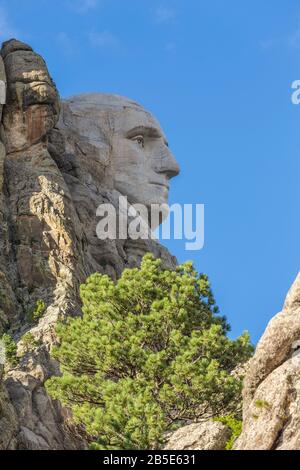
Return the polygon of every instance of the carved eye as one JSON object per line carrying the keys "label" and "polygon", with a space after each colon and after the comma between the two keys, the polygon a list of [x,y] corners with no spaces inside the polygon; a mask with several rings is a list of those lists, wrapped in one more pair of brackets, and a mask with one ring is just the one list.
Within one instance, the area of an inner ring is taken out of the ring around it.
{"label": "carved eye", "polygon": [[135,136],[135,137],[131,139],[134,141],[138,143],[138,145],[139,145],[144,148],[145,144],[145,141],[144,136],[140,135],[137,135],[139,136]]}

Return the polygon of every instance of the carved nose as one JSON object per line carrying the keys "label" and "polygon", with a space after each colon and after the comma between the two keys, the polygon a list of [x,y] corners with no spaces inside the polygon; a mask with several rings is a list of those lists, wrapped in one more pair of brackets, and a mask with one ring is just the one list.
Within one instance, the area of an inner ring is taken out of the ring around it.
{"label": "carved nose", "polygon": [[170,179],[176,176],[180,173],[180,168],[175,158],[169,149],[166,148],[164,154],[161,159],[161,163],[157,169],[158,174],[159,173],[163,173],[164,174]]}

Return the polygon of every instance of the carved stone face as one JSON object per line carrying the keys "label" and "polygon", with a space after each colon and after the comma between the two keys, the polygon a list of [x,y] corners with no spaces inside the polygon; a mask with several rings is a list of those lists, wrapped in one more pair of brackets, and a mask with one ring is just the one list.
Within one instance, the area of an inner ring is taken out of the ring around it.
{"label": "carved stone face", "polygon": [[165,136],[157,120],[146,110],[136,103],[120,96],[100,94],[77,95],[65,102],[63,121],[69,129],[73,128],[79,138],[79,144],[85,155],[90,155],[93,160],[97,159],[98,163],[106,166],[112,186],[123,195],[127,196],[130,203],[140,203],[146,205],[168,203],[169,180],[179,173],[179,167],[170,150]]}
{"label": "carved stone face", "polygon": [[112,142],[112,175],[115,189],[127,196],[130,203],[141,203],[145,205],[167,203],[169,192],[169,180],[179,173],[179,168],[170,150],[165,136],[159,124],[153,116],[141,108],[126,108],[123,112],[116,116],[114,121],[115,127]]}

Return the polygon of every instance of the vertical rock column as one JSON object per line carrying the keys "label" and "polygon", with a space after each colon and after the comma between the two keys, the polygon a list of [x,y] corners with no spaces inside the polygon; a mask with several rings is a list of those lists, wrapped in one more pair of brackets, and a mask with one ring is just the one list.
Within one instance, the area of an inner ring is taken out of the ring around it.
{"label": "vertical rock column", "polygon": [[[5,259],[3,255],[6,249],[7,233],[5,229],[7,226],[5,222],[5,216],[4,177],[4,164],[6,152],[3,140],[3,129],[1,123],[3,107],[6,101],[6,77],[4,64],[0,55],[0,338],[3,331],[9,322],[7,315],[9,308],[12,308],[12,294],[5,273],[3,272]],[[5,449],[14,448],[16,443],[14,437],[17,431],[17,420],[14,409],[10,402],[7,392],[3,383],[3,364],[0,364],[0,450]]]}
{"label": "vertical rock column", "polygon": [[6,77],[4,64],[0,55],[0,334],[8,323],[7,314],[7,308],[5,308],[6,298],[6,283],[7,285],[6,277],[3,271],[4,265],[3,254],[5,250],[5,219],[4,182],[4,165],[6,150],[3,141],[3,128],[1,123],[2,119],[3,106],[6,100]]}
{"label": "vertical rock column", "polygon": [[16,293],[22,311],[19,323],[24,326],[27,320],[27,314],[39,299],[49,308],[40,325],[40,339],[44,340],[49,324],[55,322],[55,317],[64,310],[72,309],[79,282],[77,273],[80,269],[79,257],[80,253],[75,235],[76,215],[68,188],[56,163],[48,152],[48,135],[58,121],[60,109],[59,95],[43,58],[33,51],[31,47],[15,40],[4,43],[1,51],[7,78],[7,103],[3,112],[2,121],[5,137],[6,156],[5,171],[5,182],[10,225],[10,243],[13,256],[10,265],[15,273],[13,289]]}
{"label": "vertical rock column", "polygon": [[[50,399],[44,387],[45,381],[54,373],[58,372],[57,365],[49,358],[49,349],[55,340],[54,327],[59,316],[72,314],[76,303],[79,281],[77,273],[80,268],[74,227],[76,216],[68,189],[55,162],[48,151],[48,134],[55,126],[59,116],[60,99],[43,58],[34,52],[31,47],[15,40],[3,44],[1,51],[1,70],[4,75],[4,62],[7,84],[7,99],[2,115],[1,126],[5,149],[1,148],[0,180],[3,186],[0,201],[4,208],[0,211],[6,233],[1,233],[1,240],[7,259],[2,261],[0,256],[0,283],[4,291],[5,330],[9,330],[18,343],[19,365],[5,372],[4,383],[18,420],[13,446],[20,449],[74,449],[84,447],[86,443],[78,436],[68,412]],[[22,336],[29,330],[39,346],[32,352],[22,350]],[[40,319],[33,323],[28,312],[41,300],[45,303],[45,308]],[[8,271],[1,274],[1,266],[6,266]],[[15,307],[10,315],[9,301]],[[12,291],[16,297],[10,298]]]}
{"label": "vertical rock column", "polygon": [[[3,135],[3,130],[1,125],[3,105],[5,104],[6,96],[6,77],[4,64],[2,59],[0,55],[0,251],[3,252],[3,242],[4,236],[3,232],[4,216],[4,203],[3,199],[4,173],[5,147],[2,141]],[[3,300],[4,294],[4,289],[3,285],[4,277],[3,273],[1,271],[1,261],[0,264],[0,330],[2,330],[6,322],[6,316],[1,304],[1,297]]]}

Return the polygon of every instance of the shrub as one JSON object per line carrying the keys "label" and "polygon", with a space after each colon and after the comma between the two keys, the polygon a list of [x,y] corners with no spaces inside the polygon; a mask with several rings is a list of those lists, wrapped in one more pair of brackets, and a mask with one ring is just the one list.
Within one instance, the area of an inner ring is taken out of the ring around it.
{"label": "shrub", "polygon": [[232,431],[231,436],[226,445],[225,451],[226,450],[232,450],[234,444],[236,440],[240,435],[242,431],[242,421],[237,419],[232,415],[228,415],[230,416],[227,416],[215,418],[215,421],[220,422],[225,425],[229,427]]}
{"label": "shrub", "polygon": [[2,339],[3,342],[5,347],[5,355],[7,363],[13,367],[14,367],[18,364],[17,351],[17,345],[13,338],[8,334],[3,334]]}
{"label": "shrub", "polygon": [[198,275],[191,262],[180,266],[174,271],[163,269],[162,262],[147,254],[143,261],[140,269],[125,270],[118,282],[114,283],[108,276],[97,274],[91,276],[81,288],[81,295],[83,303],[83,317],[70,319],[56,327],[61,346],[53,349],[52,354],[61,364],[63,374],[48,381],[47,388],[52,397],[60,400],[72,409],[76,420],[85,426],[88,433],[95,437],[94,449],[157,449],[163,445],[165,433],[192,420],[196,421],[205,416],[214,416],[233,413],[241,399],[241,380],[230,375],[233,369],[250,357],[252,350],[247,333],[234,341],[225,336],[229,328],[225,318],[220,316],[206,275]]}
{"label": "shrub", "polygon": [[35,323],[39,321],[39,320],[44,314],[46,310],[46,305],[44,301],[42,300],[37,300],[37,301],[33,308],[29,311],[28,316],[28,321],[31,323]]}
{"label": "shrub", "polygon": [[35,350],[39,345],[39,343],[35,338],[32,333],[28,332],[22,337],[22,339],[21,340],[27,352],[31,352]]}

